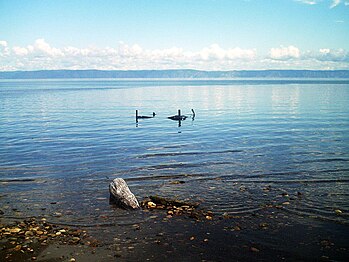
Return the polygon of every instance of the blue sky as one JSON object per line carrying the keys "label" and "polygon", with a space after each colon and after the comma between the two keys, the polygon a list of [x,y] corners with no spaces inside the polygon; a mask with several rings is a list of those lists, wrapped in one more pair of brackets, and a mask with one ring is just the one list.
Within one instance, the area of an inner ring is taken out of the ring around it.
{"label": "blue sky", "polygon": [[99,0],[10,0],[0,0],[0,70],[69,69],[152,69],[189,68],[209,70],[260,69],[349,69],[349,0],[122,0],[103,1]]}

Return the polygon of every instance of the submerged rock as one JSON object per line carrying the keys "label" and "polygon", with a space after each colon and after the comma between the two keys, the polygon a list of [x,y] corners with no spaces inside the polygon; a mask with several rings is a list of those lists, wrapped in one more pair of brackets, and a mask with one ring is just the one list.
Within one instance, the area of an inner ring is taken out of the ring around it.
{"label": "submerged rock", "polygon": [[109,186],[110,196],[110,202],[114,203],[124,208],[135,209],[139,208],[140,207],[136,197],[134,195],[130,190],[127,185],[123,178],[116,178],[111,182]]}

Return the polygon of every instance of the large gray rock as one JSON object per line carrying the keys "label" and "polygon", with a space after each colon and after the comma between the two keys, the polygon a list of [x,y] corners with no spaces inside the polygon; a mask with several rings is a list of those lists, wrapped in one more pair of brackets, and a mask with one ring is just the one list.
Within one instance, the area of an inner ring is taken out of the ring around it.
{"label": "large gray rock", "polygon": [[140,207],[138,202],[136,198],[133,193],[132,193],[123,178],[116,178],[110,183],[109,187],[110,195],[110,201],[124,208],[131,209],[136,209]]}

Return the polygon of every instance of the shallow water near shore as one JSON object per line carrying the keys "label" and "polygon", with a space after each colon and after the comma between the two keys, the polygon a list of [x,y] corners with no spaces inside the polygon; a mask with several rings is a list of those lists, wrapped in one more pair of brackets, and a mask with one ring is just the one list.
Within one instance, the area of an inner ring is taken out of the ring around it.
{"label": "shallow water near shore", "polygon": [[[326,227],[348,226],[349,192],[349,82],[345,80],[189,80],[48,80],[12,81],[0,80],[0,208],[4,218],[23,218],[33,216],[45,216],[55,223],[75,226],[112,228],[118,226],[127,229],[130,225],[152,221],[152,214],[120,210],[109,204],[108,184],[115,177],[123,177],[139,200],[155,194],[167,197],[199,202],[201,207],[212,212],[217,216],[235,216],[242,217],[263,214],[268,206],[278,207],[283,216],[292,217],[293,221],[306,217],[305,222],[296,222],[302,227],[312,223],[325,223]],[[189,118],[179,123],[166,118],[176,114],[178,109]],[[158,114],[153,118],[135,120],[135,110],[139,110],[140,115]],[[192,107],[196,114],[194,120],[190,114]]]}

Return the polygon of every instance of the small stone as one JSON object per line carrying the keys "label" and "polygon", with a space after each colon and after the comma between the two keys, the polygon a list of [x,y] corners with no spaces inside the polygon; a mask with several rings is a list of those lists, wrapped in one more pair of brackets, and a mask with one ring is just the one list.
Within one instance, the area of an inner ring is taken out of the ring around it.
{"label": "small stone", "polygon": [[55,235],[57,236],[59,236],[63,233],[59,232],[56,232]]}
{"label": "small stone", "polygon": [[233,230],[236,231],[240,231],[242,229],[238,226],[234,226]]}
{"label": "small stone", "polygon": [[134,230],[140,230],[140,225],[139,224],[135,224],[132,226]]}
{"label": "small stone", "polygon": [[31,231],[26,231],[25,234],[25,236],[32,236],[35,234]]}
{"label": "small stone", "polygon": [[18,245],[12,249],[15,251],[20,251],[22,247],[21,245]]}
{"label": "small stone", "polygon": [[14,228],[9,230],[11,231],[9,232],[13,233],[17,233],[21,231],[21,229],[19,228]]}
{"label": "small stone", "polygon": [[36,231],[36,234],[39,235],[41,235],[45,232],[38,230],[40,231]]}
{"label": "small stone", "polygon": [[31,260],[37,260],[37,257],[33,256],[32,258],[31,256]]}
{"label": "small stone", "polygon": [[285,202],[281,204],[285,205],[289,205],[291,203],[289,202]]}
{"label": "small stone", "polygon": [[190,238],[191,241],[195,239],[194,235],[193,237],[192,235]]}
{"label": "small stone", "polygon": [[73,237],[72,240],[74,242],[79,242],[80,240],[80,238],[78,237]]}
{"label": "small stone", "polygon": [[169,215],[173,215],[175,213],[171,210],[170,210],[166,213]]}
{"label": "small stone", "polygon": [[207,215],[205,218],[208,220],[212,220],[212,216]]}
{"label": "small stone", "polygon": [[262,229],[264,229],[268,228],[268,224],[266,223],[260,223],[259,227]]}
{"label": "small stone", "polygon": [[76,260],[75,258],[72,258],[68,261],[73,262],[77,261]]}
{"label": "small stone", "polygon": [[229,214],[226,212],[224,212],[222,216],[224,219],[228,219],[229,218]]}
{"label": "small stone", "polygon": [[149,201],[148,204],[147,202],[148,208],[156,208],[156,204],[153,202]]}
{"label": "small stone", "polygon": [[206,238],[202,241],[206,242],[210,241]]}
{"label": "small stone", "polygon": [[328,240],[322,240],[320,243],[321,245],[325,247],[329,247],[330,246],[334,244],[332,243]]}
{"label": "small stone", "polygon": [[254,247],[251,247],[251,251],[254,252],[259,252],[260,250]]}

